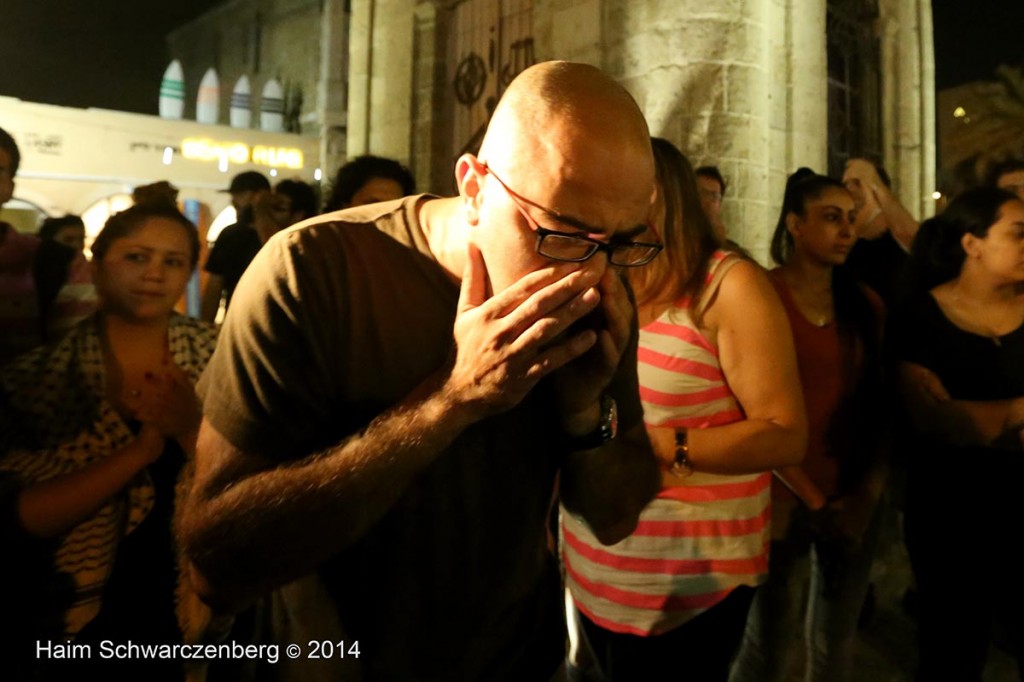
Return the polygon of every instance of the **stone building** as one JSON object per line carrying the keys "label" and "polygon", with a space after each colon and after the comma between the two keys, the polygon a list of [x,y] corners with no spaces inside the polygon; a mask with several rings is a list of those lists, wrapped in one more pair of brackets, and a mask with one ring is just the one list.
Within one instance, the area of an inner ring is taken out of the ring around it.
{"label": "stone building", "polygon": [[787,174],[804,165],[838,176],[849,156],[864,155],[884,163],[904,204],[919,217],[932,213],[935,184],[934,77],[930,0],[230,0],[170,36],[171,53],[185,64],[187,83],[195,83],[210,63],[216,64],[223,84],[249,72],[255,93],[270,75],[302,88],[301,130],[321,136],[322,166],[329,172],[346,156],[371,153],[398,158],[414,169],[419,186],[442,194],[453,191],[453,162],[461,152],[475,149],[496,100],[513,76],[530,64],[552,58],[589,62],[611,74],[631,91],[648,118],[652,133],[675,141],[696,164],[718,164],[730,184],[723,211],[731,236],[764,261]]}
{"label": "stone building", "polygon": [[603,69],[628,87],[646,114],[652,133],[676,141],[696,165],[710,163],[720,166],[730,185],[723,214],[731,236],[766,261],[768,237],[776,221],[786,175],[802,165],[839,175],[848,156],[865,154],[884,163],[904,204],[919,217],[931,213],[935,180],[934,68],[930,0],[359,0],[353,0],[350,33],[348,155],[371,152],[408,160],[422,185],[450,192],[453,161],[462,151],[475,149],[490,109],[512,76],[531,63],[555,58],[591,63]]}
{"label": "stone building", "polygon": [[344,133],[346,108],[348,39],[346,34],[348,12],[346,0],[228,0],[172,32],[167,39],[170,55],[182,63],[186,83],[185,118],[194,118],[197,89],[206,69],[215,68],[220,81],[220,122],[227,125],[232,89],[243,74],[250,79],[253,122],[257,126],[262,86],[273,77],[284,86],[287,130],[320,138],[320,168],[335,168],[345,157]]}

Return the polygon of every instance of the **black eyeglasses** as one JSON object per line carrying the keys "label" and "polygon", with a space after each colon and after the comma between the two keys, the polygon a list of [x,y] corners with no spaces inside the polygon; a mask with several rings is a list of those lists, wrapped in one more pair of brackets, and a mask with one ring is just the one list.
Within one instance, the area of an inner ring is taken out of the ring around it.
{"label": "black eyeglasses", "polygon": [[[636,267],[645,265],[652,261],[663,248],[663,244],[644,242],[605,242],[581,235],[550,230],[539,225],[529,214],[523,204],[527,204],[558,217],[554,212],[519,195],[510,189],[486,164],[482,164],[484,169],[494,177],[512,200],[529,226],[538,236],[537,253],[547,258],[568,262],[584,262],[600,251],[606,252],[610,264],[622,267]],[[650,231],[657,235],[654,225],[647,223]]]}

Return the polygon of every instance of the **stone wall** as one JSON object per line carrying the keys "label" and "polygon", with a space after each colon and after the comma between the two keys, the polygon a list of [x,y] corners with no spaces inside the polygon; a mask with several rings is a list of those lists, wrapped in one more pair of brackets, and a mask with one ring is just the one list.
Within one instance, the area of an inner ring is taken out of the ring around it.
{"label": "stone wall", "polygon": [[[652,133],[677,143],[695,165],[718,164],[729,184],[723,211],[730,236],[767,264],[768,245],[777,217],[787,175],[804,164],[824,173],[828,166],[826,0],[532,0],[533,37],[536,60],[565,59],[596,64],[621,82],[634,96],[647,117]],[[371,151],[409,161],[423,187],[445,192],[451,190],[451,91],[445,79],[448,32],[454,5],[434,0],[353,0],[349,154]],[[919,217],[930,213],[934,178],[933,60],[929,0],[881,0],[878,27],[883,37],[883,98],[884,158],[902,201]]]}
{"label": "stone wall", "polygon": [[407,164],[411,157],[410,143],[413,129],[412,104],[414,63],[413,56],[415,13],[416,6],[414,0],[357,0],[352,3],[350,31],[349,116],[347,148],[349,157],[370,153],[398,159]]}
{"label": "stone wall", "polygon": [[253,127],[258,127],[260,94],[265,83],[271,78],[277,78],[282,84],[301,89],[303,102],[300,121],[303,134],[319,135],[320,127],[317,111],[321,56],[321,0],[235,0],[224,3],[168,35],[169,53],[182,62],[185,77],[186,93],[185,118],[194,118],[196,97],[200,81],[208,68],[215,67],[220,83],[220,124],[228,125],[231,93],[241,75],[249,75],[252,92]]}
{"label": "stone wall", "polygon": [[652,134],[674,141],[696,166],[710,164],[719,166],[729,185],[722,213],[731,237],[748,248],[762,263],[767,261],[767,249],[787,173],[801,165],[825,167],[826,112],[824,2],[801,3],[798,17],[791,6],[798,0],[726,0],[711,3],[691,0],[537,0],[537,35],[539,55],[594,63],[615,77],[634,95],[648,119]]}

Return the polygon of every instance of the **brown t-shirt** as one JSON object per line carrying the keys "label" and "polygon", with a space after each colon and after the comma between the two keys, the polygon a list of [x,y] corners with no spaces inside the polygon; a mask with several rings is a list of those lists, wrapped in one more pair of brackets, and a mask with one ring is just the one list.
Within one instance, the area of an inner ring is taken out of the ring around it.
{"label": "brown t-shirt", "polygon": [[[546,679],[562,658],[564,641],[558,575],[545,543],[547,515],[557,469],[565,451],[550,393],[543,381],[516,409],[472,425],[416,479],[395,506],[370,531],[319,569],[349,639],[359,639],[365,675],[378,679]],[[446,361],[453,348],[452,329],[460,290],[432,256],[416,217],[420,196],[330,214],[285,231],[268,242],[241,279],[216,352],[199,385],[207,418],[225,437],[242,450],[285,461],[302,458],[363,429],[374,417],[396,404]],[[639,425],[642,414],[636,387],[635,337],[611,392],[619,404],[621,429]]]}

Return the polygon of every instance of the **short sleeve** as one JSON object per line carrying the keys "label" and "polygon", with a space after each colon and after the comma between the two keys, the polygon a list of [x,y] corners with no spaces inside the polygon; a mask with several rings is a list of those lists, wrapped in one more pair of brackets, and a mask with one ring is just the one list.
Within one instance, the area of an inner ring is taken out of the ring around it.
{"label": "short sleeve", "polygon": [[331,294],[330,285],[346,264],[335,248],[328,257],[309,230],[280,232],[263,247],[239,282],[214,354],[198,385],[207,419],[228,440],[243,451],[263,454],[276,459],[294,458],[329,445],[323,441],[324,424],[330,424],[335,409],[338,379],[333,359],[338,347],[334,340],[345,317],[341,296]]}
{"label": "short sleeve", "polygon": [[230,257],[231,241],[234,225],[225,228],[214,243],[210,251],[206,262],[204,266],[205,271],[215,275],[224,276],[228,268],[228,261]]}

